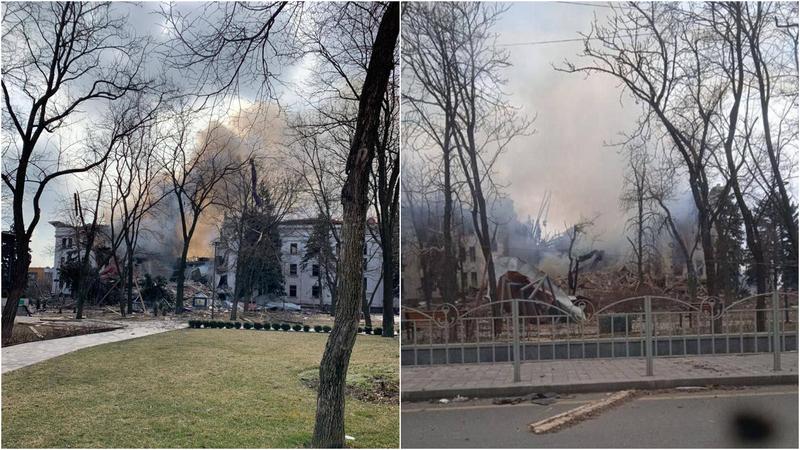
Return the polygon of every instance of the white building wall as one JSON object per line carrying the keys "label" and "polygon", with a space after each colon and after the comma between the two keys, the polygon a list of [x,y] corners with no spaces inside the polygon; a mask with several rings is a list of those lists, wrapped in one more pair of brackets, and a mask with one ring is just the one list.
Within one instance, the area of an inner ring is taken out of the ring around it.
{"label": "white building wall", "polygon": [[[314,260],[309,260],[304,268],[302,262],[306,249],[306,244],[313,230],[313,221],[295,221],[301,223],[292,223],[280,225],[279,230],[281,239],[282,266],[284,278],[284,293],[286,301],[307,306],[318,306],[321,298],[314,298],[313,291],[318,279],[313,273],[313,266],[318,263]],[[370,235],[366,236],[366,251],[364,257],[366,261],[366,268],[363,275],[366,280],[366,294],[368,301],[376,289],[372,303],[372,307],[381,307],[383,303],[381,272],[382,258],[380,246]],[[215,265],[222,258],[225,262],[228,288],[226,298],[230,299],[235,285],[235,277],[236,257],[235,252],[227,251],[215,241],[217,259]],[[324,305],[331,305],[331,296],[324,278],[324,272],[320,292]],[[222,275],[216,266],[214,272],[214,286],[218,287]],[[296,265],[296,274],[292,275],[291,271],[292,265]],[[331,245],[335,250],[335,242],[332,237]],[[291,295],[292,291],[294,285],[294,296]],[[217,288],[217,294],[222,293]],[[337,225],[338,232],[341,226]]]}

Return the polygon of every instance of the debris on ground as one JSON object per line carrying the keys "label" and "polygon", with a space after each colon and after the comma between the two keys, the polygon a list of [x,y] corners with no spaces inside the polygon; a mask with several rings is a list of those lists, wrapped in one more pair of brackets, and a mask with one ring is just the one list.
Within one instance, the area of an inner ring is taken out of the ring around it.
{"label": "debris on ground", "polygon": [[626,390],[614,393],[606,397],[588,403],[573,409],[539,421],[529,424],[529,430],[534,433],[539,434],[553,432],[570,425],[574,424],[592,417],[608,409],[634,397],[637,391],[631,390]]}

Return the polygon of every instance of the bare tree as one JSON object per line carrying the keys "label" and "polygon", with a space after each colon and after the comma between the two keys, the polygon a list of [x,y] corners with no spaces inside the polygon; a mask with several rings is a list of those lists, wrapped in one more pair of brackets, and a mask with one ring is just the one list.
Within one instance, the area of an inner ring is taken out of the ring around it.
{"label": "bare tree", "polygon": [[663,4],[630,2],[620,6],[613,6],[611,14],[603,24],[597,21],[593,24],[591,32],[584,36],[583,58],[588,60],[583,66],[568,62],[560,70],[572,73],[578,72],[607,74],[619,80],[630,94],[645,105],[646,111],[640,125],[661,128],[672,144],[688,176],[692,194],[698,213],[698,219],[705,266],[707,288],[710,295],[716,295],[714,253],[712,233],[712,205],[709,198],[709,170],[710,154],[713,150],[709,137],[715,108],[720,104],[725,90],[704,86],[702,80],[713,80],[708,65],[702,64],[698,46],[705,41],[702,37],[706,30],[700,29],[677,4]]}
{"label": "bare tree", "polygon": [[[453,163],[455,144],[453,133],[458,105],[452,78],[452,68],[458,43],[447,31],[452,31],[453,11],[440,5],[420,3],[410,3],[404,6],[403,20],[405,32],[402,56],[406,73],[403,101],[410,107],[403,124],[409,131],[408,148],[420,147],[427,148],[432,144],[439,148],[443,177],[442,190],[444,201],[442,223],[443,245],[443,284],[441,291],[444,303],[453,303],[458,292],[456,277],[456,259],[452,234],[453,208]],[[412,196],[407,192],[408,200],[413,208]]]}
{"label": "bare tree", "polygon": [[347,178],[342,193],[343,219],[340,267],[343,274],[339,277],[337,315],[320,364],[320,380],[315,427],[312,442],[312,446],[325,448],[344,447],[344,395],[346,375],[357,331],[359,309],[362,293],[362,280],[361,273],[369,186],[368,179],[379,137],[382,104],[394,65],[394,52],[399,32],[399,3],[388,3],[384,8],[377,33],[373,45],[366,75],[361,91],[356,128],[350,148],[346,169]]}
{"label": "bare tree", "polygon": [[[116,267],[125,286],[125,307],[122,312],[132,313],[133,299],[135,255],[141,235],[147,232],[143,227],[144,221],[171,192],[162,185],[166,180],[159,161],[159,152],[166,137],[158,128],[156,124],[150,124],[139,129],[133,134],[126,137],[113,155],[109,177],[110,190],[107,207],[109,211],[110,245]],[[119,249],[123,249],[122,264],[116,256]]]}
{"label": "bare tree", "polygon": [[[29,243],[40,217],[40,199],[48,184],[59,177],[85,172],[102,164],[108,155],[103,153],[93,160],[80,157],[62,148],[56,154],[38,145],[43,135],[51,135],[69,127],[72,119],[77,118],[81,107],[105,101],[113,102],[136,92],[143,92],[148,85],[141,75],[146,49],[145,43],[134,36],[129,36],[123,17],[114,14],[110,3],[20,3],[5,4],[3,15],[3,52],[2,85],[4,100],[3,115],[14,143],[3,149],[4,171],[2,175],[5,190],[12,198],[13,229],[16,239],[17,263],[13,269],[12,284],[3,312],[3,340],[7,340],[11,335],[18,300],[25,287],[28,268],[30,264]],[[33,216],[26,222],[24,208],[31,190]]]}
{"label": "bare tree", "polygon": [[178,110],[173,116],[174,132],[165,143],[172,149],[166,156],[165,170],[169,179],[169,189],[177,207],[182,247],[178,262],[175,313],[182,313],[186,262],[193,237],[203,214],[213,206],[221,204],[222,189],[226,180],[241,170],[248,162],[251,155],[240,156],[238,139],[217,122],[210,123],[195,140],[195,133],[197,127],[196,112],[186,109]]}

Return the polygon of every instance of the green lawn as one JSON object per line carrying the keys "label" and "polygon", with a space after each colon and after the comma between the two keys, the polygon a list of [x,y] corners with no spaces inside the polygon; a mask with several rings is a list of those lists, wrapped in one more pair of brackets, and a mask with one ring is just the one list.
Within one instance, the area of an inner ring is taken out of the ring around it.
{"label": "green lawn", "polygon": [[[328,334],[243,330],[203,330],[185,329],[86,349],[5,374],[2,378],[2,447],[308,447],[313,429],[317,395],[300,381],[301,376],[318,365]],[[346,433],[356,438],[348,443],[354,447],[399,447],[399,403],[367,403],[349,397],[346,407]],[[397,340],[371,336],[358,336],[351,364],[352,373],[391,371],[396,377],[399,361]]]}

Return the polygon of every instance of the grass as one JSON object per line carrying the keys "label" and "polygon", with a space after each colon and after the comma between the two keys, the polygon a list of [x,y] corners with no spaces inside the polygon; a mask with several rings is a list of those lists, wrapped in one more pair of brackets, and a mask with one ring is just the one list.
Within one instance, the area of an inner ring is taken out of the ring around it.
{"label": "grass", "polygon": [[[2,378],[2,447],[301,447],[308,446],[312,436],[317,394],[302,383],[300,376],[318,365],[328,334],[186,329],[85,349],[5,374]],[[395,448],[399,446],[399,403],[370,403],[348,398],[346,408],[346,433],[356,438],[348,444],[354,447]],[[352,358],[353,378],[359,378],[359,370],[398,372],[398,340],[359,335]]]}

